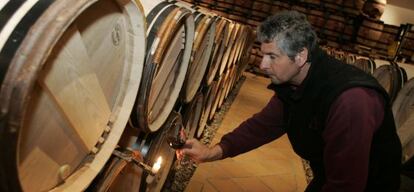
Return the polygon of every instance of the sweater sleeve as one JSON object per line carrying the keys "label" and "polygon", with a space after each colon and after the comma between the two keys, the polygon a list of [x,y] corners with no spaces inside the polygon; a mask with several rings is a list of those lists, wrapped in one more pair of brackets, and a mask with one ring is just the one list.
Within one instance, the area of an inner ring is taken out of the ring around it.
{"label": "sweater sleeve", "polygon": [[283,129],[283,105],[281,101],[274,95],[270,100],[268,104],[259,112],[255,114],[251,117],[242,123],[235,129],[231,132],[223,136],[219,144],[223,150],[223,154],[222,158],[233,157],[239,154],[249,151],[269,142],[281,136],[285,133]]}
{"label": "sweater sleeve", "polygon": [[357,87],[349,89],[342,93],[332,104],[327,118],[326,127],[322,135],[325,142],[324,154],[324,158],[326,181],[322,191],[326,192],[331,191],[351,191],[353,192],[364,191],[368,177],[369,157],[371,144],[374,132],[378,129],[382,122],[384,114],[384,101],[381,95],[373,89]]}

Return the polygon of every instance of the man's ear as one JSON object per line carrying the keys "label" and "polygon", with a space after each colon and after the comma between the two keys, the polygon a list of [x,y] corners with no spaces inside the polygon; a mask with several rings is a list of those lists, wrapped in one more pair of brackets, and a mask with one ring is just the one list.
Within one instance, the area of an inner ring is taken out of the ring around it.
{"label": "man's ear", "polygon": [[308,49],[305,47],[304,46],[303,50],[298,53],[295,57],[295,62],[300,66],[298,67],[302,67],[306,62],[308,57]]}

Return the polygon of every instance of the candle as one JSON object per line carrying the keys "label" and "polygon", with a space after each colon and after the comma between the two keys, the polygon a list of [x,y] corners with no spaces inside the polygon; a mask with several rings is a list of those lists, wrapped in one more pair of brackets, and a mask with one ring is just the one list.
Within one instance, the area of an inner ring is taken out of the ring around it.
{"label": "candle", "polygon": [[151,168],[152,173],[156,174],[159,170],[161,167],[162,159],[161,155],[160,157],[158,157],[157,161],[154,163],[152,169]]}

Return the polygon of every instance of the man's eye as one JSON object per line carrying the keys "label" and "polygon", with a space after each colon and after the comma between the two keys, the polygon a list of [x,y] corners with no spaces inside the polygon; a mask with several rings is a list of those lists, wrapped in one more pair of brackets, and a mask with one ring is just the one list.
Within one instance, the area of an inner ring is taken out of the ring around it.
{"label": "man's eye", "polygon": [[272,59],[272,60],[276,59],[276,57],[272,55],[271,54],[270,59]]}

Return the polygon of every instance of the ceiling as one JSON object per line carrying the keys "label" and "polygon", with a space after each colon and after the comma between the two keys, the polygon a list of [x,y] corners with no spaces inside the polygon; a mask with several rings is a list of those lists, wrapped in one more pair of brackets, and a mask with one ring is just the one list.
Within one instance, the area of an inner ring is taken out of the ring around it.
{"label": "ceiling", "polygon": [[387,0],[387,4],[395,5],[396,6],[409,9],[414,10],[414,4],[413,0]]}

